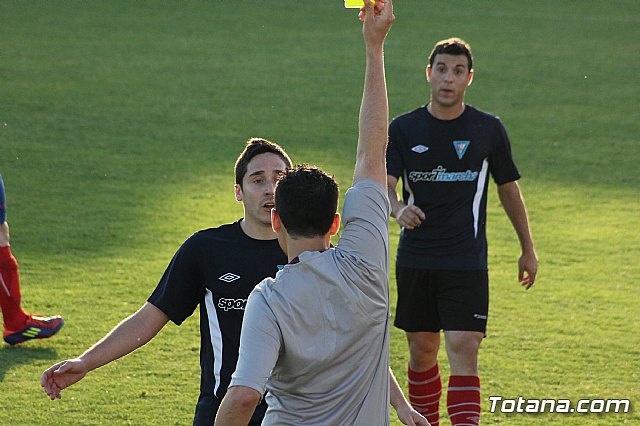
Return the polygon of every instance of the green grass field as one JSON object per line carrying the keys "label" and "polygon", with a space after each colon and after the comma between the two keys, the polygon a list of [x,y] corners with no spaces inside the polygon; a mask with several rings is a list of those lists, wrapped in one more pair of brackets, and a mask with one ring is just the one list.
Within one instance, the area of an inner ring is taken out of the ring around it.
{"label": "green grass field", "polygon": [[[0,167],[7,191],[13,251],[21,266],[23,306],[31,311],[63,315],[68,323],[57,337],[16,347],[0,346],[0,425],[190,425],[199,382],[197,313],[180,327],[169,325],[146,348],[94,372],[52,403],[38,385],[41,372],[54,362],[77,355],[144,303],[179,244],[196,230],[236,220],[243,210],[233,197],[232,164],[248,136],[264,136],[282,144],[297,162],[314,163],[334,173],[344,191],[351,181],[364,60],[358,13],[341,9],[341,1],[260,0],[130,2],[28,1],[4,0],[0,5]],[[640,121],[637,113],[640,3],[634,0],[537,1],[481,0],[396,0],[396,22],[385,46],[391,115],[399,114],[428,101],[423,65],[434,41],[454,35],[464,37],[474,47],[476,75],[466,101],[501,117],[510,135],[541,261],[536,287],[526,293],[517,283],[518,242],[492,188],[489,204],[491,303],[488,337],[480,348],[484,424],[527,425],[589,425],[638,424],[640,395],[640,310],[636,287],[640,271]],[[631,399],[631,414],[490,414],[489,395],[547,399]],[[392,330],[392,365],[404,386],[407,350],[401,331]],[[392,222],[392,244],[397,243],[398,227]],[[446,359],[441,359],[443,375],[447,376]]]}

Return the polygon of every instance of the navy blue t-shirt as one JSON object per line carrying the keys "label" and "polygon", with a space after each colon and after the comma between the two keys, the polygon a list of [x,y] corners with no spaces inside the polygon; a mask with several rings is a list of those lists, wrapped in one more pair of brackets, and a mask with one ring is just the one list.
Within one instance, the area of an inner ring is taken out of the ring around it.
{"label": "navy blue t-shirt", "polygon": [[[258,240],[251,238],[244,233],[239,222],[200,231],[188,238],[178,250],[148,301],[161,310],[175,323],[179,325],[194,312],[195,308],[200,304],[200,324],[201,346],[200,354],[201,374],[201,387],[193,425],[212,425],[219,406],[224,396],[237,363],[242,322],[248,296],[255,286],[267,277],[274,277],[280,265],[287,264],[287,258],[276,240]],[[251,420],[251,425],[260,424],[266,410],[266,404],[262,400]]]}
{"label": "navy blue t-shirt", "polygon": [[509,140],[501,120],[466,104],[464,112],[454,120],[440,120],[432,116],[424,106],[395,118],[389,126],[389,145],[387,151],[387,174],[402,180],[403,201],[409,205],[416,205],[424,211],[426,218],[421,225],[413,230],[402,228],[396,262],[398,266],[413,268],[448,270],[487,270],[486,211],[488,180],[489,172],[498,185],[518,180],[520,175],[512,159]]}

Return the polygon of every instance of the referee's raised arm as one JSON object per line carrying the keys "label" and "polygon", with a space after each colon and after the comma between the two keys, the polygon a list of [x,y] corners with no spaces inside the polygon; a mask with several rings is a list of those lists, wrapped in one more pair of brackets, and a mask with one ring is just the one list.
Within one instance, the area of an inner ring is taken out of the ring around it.
{"label": "referee's raised arm", "polygon": [[354,181],[366,178],[377,181],[386,188],[386,175],[385,156],[388,137],[387,133],[388,123],[388,104],[384,65],[384,41],[394,20],[392,0],[376,0],[375,6],[370,0],[365,0],[365,6],[361,16],[363,23],[363,34],[366,50],[366,65],[363,96],[359,116],[359,135],[354,176]]}

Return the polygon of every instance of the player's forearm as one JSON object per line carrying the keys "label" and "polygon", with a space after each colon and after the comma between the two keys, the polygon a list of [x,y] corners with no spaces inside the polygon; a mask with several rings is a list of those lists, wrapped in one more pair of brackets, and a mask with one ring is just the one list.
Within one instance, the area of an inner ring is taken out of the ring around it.
{"label": "player's forearm", "polygon": [[88,371],[91,371],[128,354],[150,341],[168,321],[168,317],[161,311],[153,305],[146,303],[140,310],[124,320],[113,329],[102,339],[86,351],[79,357],[85,364]]}
{"label": "player's forearm", "polygon": [[393,407],[397,411],[404,406],[410,406],[404,395],[390,367],[389,369],[390,396],[390,402]]}
{"label": "player's forearm", "polygon": [[388,197],[390,202],[391,210],[391,216],[396,218],[399,212],[405,205],[399,198],[395,187],[388,186]]}
{"label": "player's forearm", "polygon": [[246,426],[249,422],[257,405],[260,402],[261,396],[256,390],[242,386],[234,386],[229,389],[222,402],[216,415],[214,426]]}
{"label": "player's forearm", "polygon": [[520,190],[517,182],[510,182],[510,183],[498,186],[499,197],[504,209],[512,224],[520,242],[522,253],[535,252],[533,239],[530,228],[527,210]]}
{"label": "player's forearm", "polygon": [[382,0],[378,6],[379,16],[375,16],[373,3],[365,1],[365,12],[363,28],[363,34],[366,50],[366,63],[363,94],[359,116],[359,135],[354,179],[369,178],[375,180],[386,188],[386,174],[385,159],[387,140],[388,114],[388,105],[384,66],[383,44],[394,19],[392,0]]}
{"label": "player's forearm", "polygon": [[384,63],[381,45],[376,47],[367,46],[367,60],[364,89],[359,116],[359,134],[355,174],[355,179],[367,177],[386,185],[386,170],[384,170],[384,163],[387,139],[388,111],[386,84],[384,73]]}
{"label": "player's forearm", "polygon": [[250,409],[246,407],[242,408],[223,401],[217,414],[214,424],[216,426],[247,426],[256,407]]}

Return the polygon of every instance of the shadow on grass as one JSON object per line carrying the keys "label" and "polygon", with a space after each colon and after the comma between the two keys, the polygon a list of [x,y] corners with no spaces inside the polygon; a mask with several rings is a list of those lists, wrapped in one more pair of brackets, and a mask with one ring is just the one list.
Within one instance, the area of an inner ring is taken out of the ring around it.
{"label": "shadow on grass", "polygon": [[11,368],[24,364],[27,364],[35,360],[56,360],[58,357],[57,351],[50,348],[43,348],[23,346],[13,346],[3,345],[0,348],[0,382],[3,382],[6,374]]}

